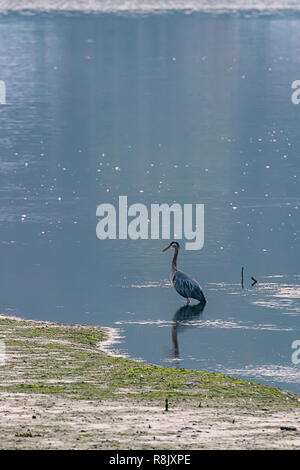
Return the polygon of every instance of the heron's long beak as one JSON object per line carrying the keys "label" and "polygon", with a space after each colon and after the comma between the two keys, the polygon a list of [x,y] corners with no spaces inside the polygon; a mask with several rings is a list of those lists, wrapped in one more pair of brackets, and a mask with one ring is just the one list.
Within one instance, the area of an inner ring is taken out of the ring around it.
{"label": "heron's long beak", "polygon": [[171,243],[169,246],[162,250],[162,252],[164,252],[168,250],[171,246]]}

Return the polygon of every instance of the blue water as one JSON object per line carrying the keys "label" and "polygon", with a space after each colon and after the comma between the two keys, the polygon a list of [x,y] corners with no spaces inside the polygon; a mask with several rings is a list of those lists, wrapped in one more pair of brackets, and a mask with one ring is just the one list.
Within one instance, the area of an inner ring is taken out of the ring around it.
{"label": "blue water", "polygon": [[[300,338],[299,218],[300,198],[299,192],[300,108],[291,102],[291,83],[300,78],[300,18],[296,15],[214,15],[173,13],[151,15],[81,14],[5,15],[0,18],[0,79],[5,81],[7,90],[6,105],[0,106],[0,277],[0,313],[34,319],[118,327],[122,340],[116,347],[123,354],[157,364],[223,372],[300,392],[299,367],[291,362],[292,342]],[[178,266],[201,282],[208,302],[202,313],[194,307],[180,310],[185,301],[169,285],[171,252],[160,253],[169,242],[163,240],[99,240],[96,236],[96,207],[105,201],[117,206],[119,195],[127,195],[130,203],[205,203],[205,243],[201,251],[180,250]],[[245,269],[245,288],[241,288],[241,266]],[[259,282],[251,288],[252,276]]]}

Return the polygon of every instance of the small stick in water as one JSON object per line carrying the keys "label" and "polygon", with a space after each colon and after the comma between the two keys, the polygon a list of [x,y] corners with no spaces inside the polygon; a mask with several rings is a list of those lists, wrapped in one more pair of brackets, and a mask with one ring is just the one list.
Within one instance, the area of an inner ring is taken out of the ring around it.
{"label": "small stick in water", "polygon": [[241,287],[244,288],[244,267],[242,267],[241,272]]}
{"label": "small stick in water", "polygon": [[253,287],[258,281],[253,277],[251,277],[252,281],[253,281],[252,286]]}
{"label": "small stick in water", "polygon": [[165,410],[167,413],[168,409],[168,398],[166,398],[165,403]]}

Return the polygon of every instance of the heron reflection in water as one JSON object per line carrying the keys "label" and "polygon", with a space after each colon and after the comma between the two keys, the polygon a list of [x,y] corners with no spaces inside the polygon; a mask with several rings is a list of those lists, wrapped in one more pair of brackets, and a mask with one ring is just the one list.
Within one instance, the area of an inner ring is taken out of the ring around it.
{"label": "heron reflection in water", "polygon": [[173,317],[172,335],[173,349],[173,353],[175,357],[179,357],[178,333],[182,330],[188,326],[191,326],[190,322],[195,321],[193,320],[198,320],[202,313],[205,307],[206,303],[205,301],[193,306],[186,305],[178,309],[175,313]]}
{"label": "heron reflection in water", "polygon": [[190,302],[190,298],[196,299],[202,303],[206,301],[205,297],[201,288],[198,282],[190,276],[182,271],[177,269],[177,262],[178,254],[180,246],[178,242],[172,241],[169,246],[162,250],[164,252],[171,248],[175,250],[172,262],[171,269],[171,281],[176,291],[183,297],[187,299],[187,306]]}

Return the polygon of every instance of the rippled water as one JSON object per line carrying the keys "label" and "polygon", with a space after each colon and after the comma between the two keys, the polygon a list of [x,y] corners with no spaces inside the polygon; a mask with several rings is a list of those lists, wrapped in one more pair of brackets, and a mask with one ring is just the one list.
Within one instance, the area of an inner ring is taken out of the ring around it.
{"label": "rippled water", "polygon": [[[8,15],[0,17],[0,79],[6,82],[8,104],[0,106],[0,231],[0,311],[7,314],[43,320],[115,326],[123,338],[117,346],[120,353],[166,366],[197,368],[228,373],[300,392],[299,366],[292,364],[292,341],[299,339],[300,290],[299,265],[299,108],[291,103],[291,82],[299,78],[299,20],[297,16],[241,17],[227,15],[173,14],[157,15]],[[200,281],[208,301],[203,311],[195,305],[188,308],[169,284],[171,252],[161,253],[167,242],[159,240],[121,240],[101,241],[96,238],[96,206],[104,202],[116,204],[121,194],[128,195],[128,203],[205,203],[205,241],[203,251],[180,251],[178,266]],[[241,269],[243,265],[245,288],[241,289]],[[251,276],[259,281],[252,288]]]}

